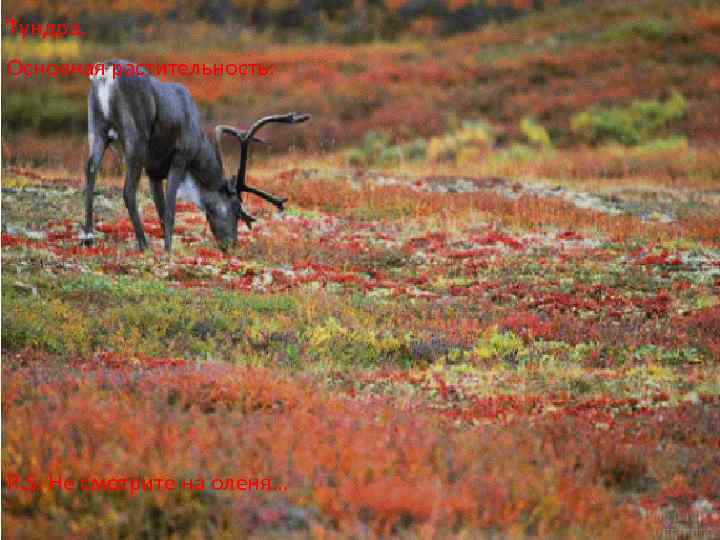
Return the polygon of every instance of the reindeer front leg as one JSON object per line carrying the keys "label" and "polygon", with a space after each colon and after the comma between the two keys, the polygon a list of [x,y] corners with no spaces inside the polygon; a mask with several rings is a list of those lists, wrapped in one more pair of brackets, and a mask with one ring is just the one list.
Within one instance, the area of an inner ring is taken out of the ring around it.
{"label": "reindeer front leg", "polygon": [[165,251],[170,253],[172,245],[172,237],[174,229],[176,208],[177,195],[180,184],[184,181],[187,171],[185,160],[177,156],[173,161],[169,172],[167,189],[165,197],[164,235]]}
{"label": "reindeer front leg", "polygon": [[134,158],[128,158],[126,165],[127,169],[125,183],[123,190],[123,198],[131,220],[134,229],[139,250],[142,251],[147,247],[147,243],[137,206],[137,190],[142,170],[140,161]]}
{"label": "reindeer front leg", "polygon": [[151,191],[153,200],[164,237],[165,225],[165,197],[162,178],[159,179],[150,177],[150,183]]}

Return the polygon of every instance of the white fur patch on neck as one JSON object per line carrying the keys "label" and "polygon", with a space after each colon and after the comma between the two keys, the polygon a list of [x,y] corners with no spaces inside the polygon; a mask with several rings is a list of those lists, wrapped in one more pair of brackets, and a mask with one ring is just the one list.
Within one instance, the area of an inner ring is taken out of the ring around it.
{"label": "white fur patch on neck", "polygon": [[97,96],[105,119],[109,119],[111,93],[112,94],[115,84],[115,79],[107,77],[96,79]]}
{"label": "white fur patch on neck", "polygon": [[197,185],[197,181],[189,172],[183,181],[180,185],[177,193],[177,197],[192,203],[196,205],[201,210],[205,211],[205,205],[202,199],[201,188]]}

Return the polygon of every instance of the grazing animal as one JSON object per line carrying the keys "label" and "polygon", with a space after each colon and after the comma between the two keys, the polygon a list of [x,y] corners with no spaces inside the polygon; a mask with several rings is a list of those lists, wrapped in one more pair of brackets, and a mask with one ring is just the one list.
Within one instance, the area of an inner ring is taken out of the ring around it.
{"label": "grazing animal", "polygon": [[[236,243],[238,219],[242,219],[249,228],[255,219],[242,209],[242,192],[248,192],[260,196],[282,210],[285,200],[246,185],[245,176],[250,142],[264,142],[253,135],[268,122],[299,123],[307,120],[310,115],[293,113],[262,117],[246,132],[225,124],[215,127],[215,142],[211,141],[201,128],[198,110],[187,88],[180,84],[163,82],[148,74],[144,69],[123,60],[105,62],[105,68],[91,76],[91,84],[88,96],[88,125],[89,157],[86,165],[85,208],[86,218],[81,241],[83,245],[92,245],[95,238],[93,232],[93,199],[96,176],[104,154],[109,144],[115,142],[121,148],[126,168],[123,196],[140,250],[145,250],[147,243],[137,206],[137,190],[143,167],[148,175],[153,199],[163,231],[165,251],[171,251],[177,197],[183,198],[192,202],[205,213],[212,232],[223,250]],[[234,136],[241,143],[241,157],[237,176],[224,179],[220,143],[222,133]],[[163,190],[163,180],[167,178],[167,188]]]}

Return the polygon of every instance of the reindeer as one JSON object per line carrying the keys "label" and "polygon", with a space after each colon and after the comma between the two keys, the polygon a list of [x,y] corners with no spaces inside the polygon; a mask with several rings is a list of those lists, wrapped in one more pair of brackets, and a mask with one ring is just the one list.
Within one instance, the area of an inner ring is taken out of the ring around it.
{"label": "reindeer", "polygon": [[[148,247],[137,205],[137,190],[143,167],[149,177],[152,196],[163,230],[165,251],[171,252],[177,197],[191,201],[205,213],[212,232],[222,249],[226,250],[236,242],[238,219],[242,219],[249,229],[256,220],[242,209],[242,192],[248,192],[267,200],[282,211],[286,200],[246,185],[245,178],[250,142],[263,142],[254,135],[261,127],[272,122],[295,124],[308,120],[310,115],[293,113],[262,117],[246,131],[227,125],[218,125],[215,129],[215,142],[211,142],[201,128],[198,110],[187,88],[180,84],[163,82],[149,75],[143,68],[137,67],[136,75],[115,77],[114,64],[124,75],[130,63],[124,60],[106,61],[104,74],[92,74],[88,100],[88,125],[89,157],[86,164],[85,209],[85,223],[81,241],[82,245],[93,245],[95,238],[93,231],[93,200],[96,175],[107,147],[113,142],[121,149],[126,167],[123,197],[141,251]],[[241,144],[241,155],[237,176],[224,179],[220,142],[223,133],[235,137]],[[167,178],[167,188],[163,192],[163,180]]]}

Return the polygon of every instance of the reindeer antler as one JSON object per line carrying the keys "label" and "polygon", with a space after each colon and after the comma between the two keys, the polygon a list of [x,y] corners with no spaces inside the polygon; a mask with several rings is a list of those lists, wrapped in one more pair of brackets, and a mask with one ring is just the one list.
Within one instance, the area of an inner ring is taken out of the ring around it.
{"label": "reindeer antler", "polygon": [[[218,125],[215,129],[215,133],[218,149],[220,148],[220,141],[223,134],[227,134],[233,136],[241,142],[241,154],[236,179],[235,186],[229,186],[231,193],[236,193],[240,202],[242,203],[242,193],[246,192],[254,194],[274,204],[281,212],[287,199],[277,197],[258,189],[247,186],[245,182],[250,142],[256,142],[265,143],[254,134],[265,125],[272,122],[293,124],[305,122],[310,118],[310,114],[292,113],[266,116],[259,119],[248,129],[244,131],[230,125]],[[240,216],[250,229],[253,218],[241,210]]]}
{"label": "reindeer antler", "polygon": [[273,122],[294,124],[304,122],[310,119],[310,115],[302,113],[293,113],[278,115],[272,115],[263,117],[258,120],[246,131],[239,133],[233,128],[234,134],[241,142],[241,155],[238,170],[236,184],[236,190],[240,199],[244,191],[255,194],[265,199],[274,204],[282,211],[285,199],[278,199],[262,191],[246,186],[245,181],[250,142],[256,141],[261,142],[265,142],[254,136],[257,131],[266,124]]}
{"label": "reindeer antler", "polygon": [[310,114],[290,113],[280,115],[272,115],[264,117],[255,122],[256,123],[240,137],[241,141],[244,141],[249,139],[263,126],[268,123],[274,122],[283,123],[300,123],[304,122],[310,118]]}
{"label": "reindeer antler", "polygon": [[[215,137],[218,147],[220,146],[220,142],[223,134],[231,135],[242,141],[245,134],[245,132],[235,127],[228,125],[219,125],[215,127]],[[267,142],[257,137],[253,137],[252,140],[254,142],[265,143]]]}

